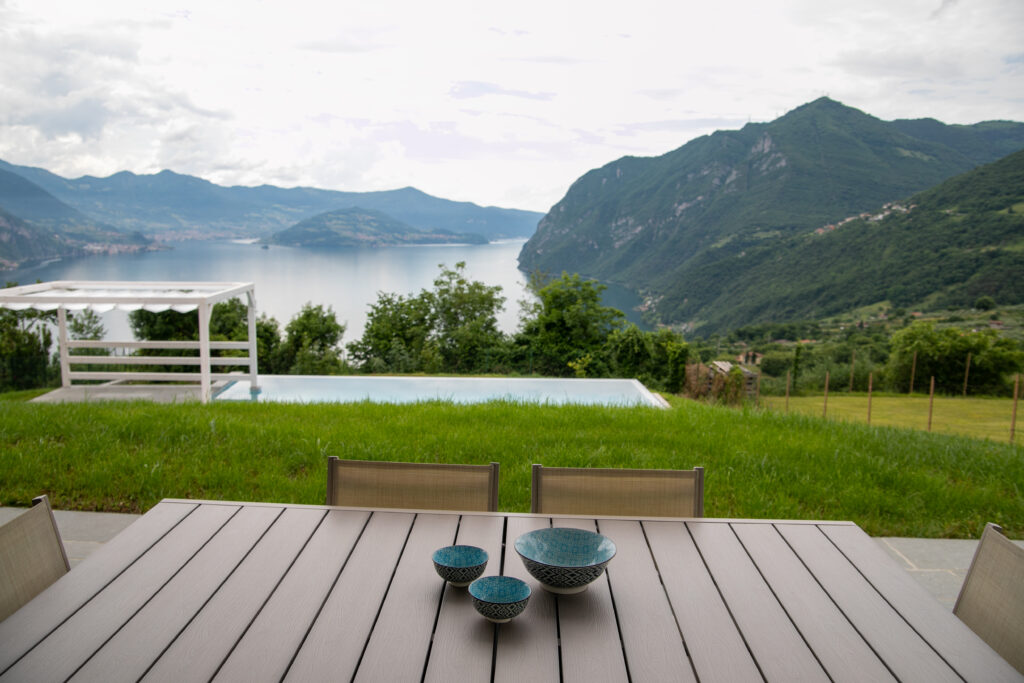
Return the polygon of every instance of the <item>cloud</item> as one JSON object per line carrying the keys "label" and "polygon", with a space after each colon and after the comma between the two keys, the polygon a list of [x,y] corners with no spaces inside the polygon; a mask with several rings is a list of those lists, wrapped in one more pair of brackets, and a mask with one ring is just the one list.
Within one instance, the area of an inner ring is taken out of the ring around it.
{"label": "cloud", "polygon": [[657,132],[683,132],[706,131],[738,128],[749,122],[747,119],[716,117],[704,118],[675,119],[641,122],[622,124],[615,127],[616,134],[629,137],[642,133]]}
{"label": "cloud", "polygon": [[547,101],[554,98],[556,94],[549,92],[533,92],[504,88],[496,84],[476,81],[463,81],[455,84],[450,91],[450,95],[456,99],[469,99],[495,95],[512,97],[532,100]]}
{"label": "cloud", "polygon": [[947,10],[951,7],[959,2],[959,0],[941,0],[941,4],[937,9],[932,12],[931,16],[932,20],[937,18]]}

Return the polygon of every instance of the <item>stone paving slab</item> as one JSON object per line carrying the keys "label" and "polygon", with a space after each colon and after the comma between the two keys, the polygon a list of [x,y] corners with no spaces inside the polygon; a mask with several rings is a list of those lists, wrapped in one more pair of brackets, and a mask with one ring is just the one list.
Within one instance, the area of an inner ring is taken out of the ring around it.
{"label": "stone paving slab", "polygon": [[[63,541],[72,568],[135,521],[141,515],[117,513],[107,513],[54,510],[54,516]],[[8,507],[0,507],[0,525],[22,513],[26,508]]]}
{"label": "stone paving slab", "polygon": [[[894,558],[924,587],[943,605],[952,610],[971,563],[979,540],[963,539],[929,539],[898,537],[875,537],[876,542]],[[1013,541],[1023,547],[1024,541]]]}

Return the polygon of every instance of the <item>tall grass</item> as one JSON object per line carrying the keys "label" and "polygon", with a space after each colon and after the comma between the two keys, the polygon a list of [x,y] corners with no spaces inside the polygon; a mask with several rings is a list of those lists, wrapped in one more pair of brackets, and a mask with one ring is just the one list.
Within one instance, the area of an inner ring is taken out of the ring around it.
{"label": "tall grass", "polygon": [[854,520],[872,535],[977,538],[986,521],[996,521],[1015,537],[1024,536],[1024,448],[895,428],[875,427],[746,409],[741,411],[676,400],[672,410],[523,405],[504,403],[460,406],[436,402],[401,406],[362,403],[345,405],[100,403],[54,405],[5,402],[0,406],[0,504],[26,506],[33,496],[48,492],[56,508],[143,512],[164,497],[318,503],[325,499],[326,456],[384,460],[501,463],[500,508],[509,511],[529,510],[530,465],[665,468],[706,467],[706,515],[723,517]]}

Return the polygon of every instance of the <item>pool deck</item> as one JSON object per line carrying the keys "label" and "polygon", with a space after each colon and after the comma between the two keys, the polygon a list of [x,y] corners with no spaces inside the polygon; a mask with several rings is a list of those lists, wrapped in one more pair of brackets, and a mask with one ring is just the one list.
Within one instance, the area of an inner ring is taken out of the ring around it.
{"label": "pool deck", "polygon": [[100,385],[75,385],[56,389],[30,400],[39,403],[70,403],[137,400],[165,403],[199,402],[200,398],[200,390],[198,385],[140,385],[102,384]]}

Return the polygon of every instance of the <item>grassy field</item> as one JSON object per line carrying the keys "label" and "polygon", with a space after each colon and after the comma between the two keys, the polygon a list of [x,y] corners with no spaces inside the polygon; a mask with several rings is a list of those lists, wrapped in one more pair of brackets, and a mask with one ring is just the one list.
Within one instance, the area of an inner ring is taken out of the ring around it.
{"label": "grassy field", "polygon": [[[981,398],[935,397],[932,418],[932,431],[941,434],[960,435],[1009,443],[1013,403],[1012,399]],[[875,394],[872,398],[871,413],[871,424],[878,426],[903,427],[920,430],[927,430],[929,402],[928,396],[914,395]],[[844,394],[829,395],[827,417],[834,419],[867,423],[867,394]],[[789,397],[789,409],[792,413],[821,417],[823,412],[823,395],[811,396]],[[1024,444],[1024,407],[1019,406],[1014,444]],[[785,397],[762,397],[762,403],[774,411],[785,411]]]}
{"label": "grassy field", "polygon": [[0,505],[27,505],[34,495],[48,492],[56,508],[140,512],[166,497],[316,503],[324,501],[326,457],[479,463],[501,462],[500,508],[509,511],[528,511],[531,463],[570,466],[672,468],[706,467],[706,515],[728,517],[854,520],[872,535],[976,538],[987,521],[1000,522],[1014,538],[1024,536],[1024,448],[979,440],[755,410],[735,410],[673,399],[673,410],[491,404],[463,406],[435,403],[401,406],[362,404],[340,405],[200,404],[164,405],[145,403],[41,405],[7,400],[0,405]]}

